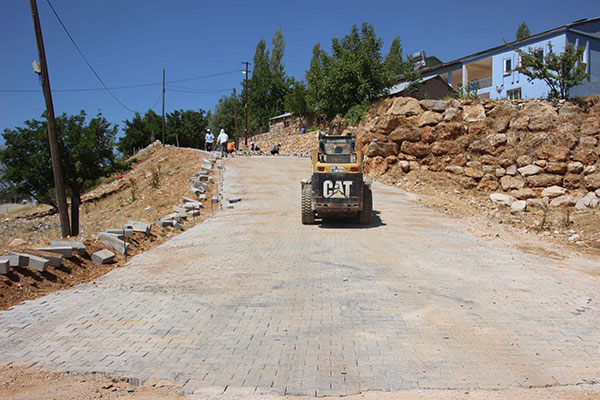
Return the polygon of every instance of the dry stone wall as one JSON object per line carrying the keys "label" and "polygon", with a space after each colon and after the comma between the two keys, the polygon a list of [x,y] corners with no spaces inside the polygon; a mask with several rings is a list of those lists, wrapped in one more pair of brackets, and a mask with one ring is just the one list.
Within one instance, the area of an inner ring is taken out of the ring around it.
{"label": "dry stone wall", "polygon": [[508,101],[504,100],[420,100],[400,97],[380,100],[370,111],[366,119],[357,129],[357,144],[366,155],[365,170],[368,175],[396,180],[413,170],[426,170],[447,175],[465,188],[503,195],[491,197],[494,202],[504,201],[517,212],[525,211],[527,207],[547,205],[589,207],[597,206],[600,198],[600,97],[593,97],[571,102],[562,101],[554,103],[537,100]]}

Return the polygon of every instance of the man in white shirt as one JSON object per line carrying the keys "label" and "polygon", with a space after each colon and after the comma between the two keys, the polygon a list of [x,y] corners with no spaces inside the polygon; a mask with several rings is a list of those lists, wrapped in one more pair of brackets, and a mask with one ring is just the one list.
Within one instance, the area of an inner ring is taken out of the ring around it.
{"label": "man in white shirt", "polygon": [[224,157],[227,153],[227,143],[229,139],[228,135],[225,133],[224,129],[221,129],[219,134],[217,138],[217,142],[218,142],[221,154],[221,157]]}
{"label": "man in white shirt", "polygon": [[212,151],[212,147],[214,140],[214,136],[209,128],[208,130],[207,128],[207,132],[205,136],[205,150],[208,151]]}

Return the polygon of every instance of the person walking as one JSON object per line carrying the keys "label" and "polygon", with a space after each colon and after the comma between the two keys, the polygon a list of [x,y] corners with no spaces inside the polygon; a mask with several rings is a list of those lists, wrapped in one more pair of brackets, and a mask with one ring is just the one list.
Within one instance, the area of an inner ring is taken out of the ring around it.
{"label": "person walking", "polygon": [[229,139],[228,135],[225,133],[224,129],[221,129],[219,134],[217,138],[218,146],[219,144],[219,149],[221,153],[221,157],[222,157],[226,156],[227,150],[227,143]]}
{"label": "person walking", "polygon": [[209,128],[208,130],[207,128],[207,132],[205,136],[205,150],[208,151],[212,151],[212,148],[214,140],[214,136]]}

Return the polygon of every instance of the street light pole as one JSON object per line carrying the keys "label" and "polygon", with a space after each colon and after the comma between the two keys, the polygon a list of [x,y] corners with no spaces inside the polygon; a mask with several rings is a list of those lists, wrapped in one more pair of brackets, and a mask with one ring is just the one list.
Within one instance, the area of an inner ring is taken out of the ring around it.
{"label": "street light pole", "polygon": [[246,65],[245,66],[245,120],[244,139],[244,143],[246,147],[248,144],[248,68],[249,62],[241,62]]}
{"label": "street light pole", "polygon": [[30,4],[40,61],[41,74],[43,89],[46,105],[47,122],[54,181],[55,185],[62,235],[64,237],[70,236],[71,231],[69,223],[69,219],[61,164],[60,153],[56,131],[56,124],[48,72],[45,52],[42,33],[36,0],[30,0]]}
{"label": "street light pole", "polygon": [[239,150],[239,138],[238,131],[237,116],[236,97],[236,90],[237,89],[233,88],[233,96],[234,116],[235,136],[235,142],[236,150]]}

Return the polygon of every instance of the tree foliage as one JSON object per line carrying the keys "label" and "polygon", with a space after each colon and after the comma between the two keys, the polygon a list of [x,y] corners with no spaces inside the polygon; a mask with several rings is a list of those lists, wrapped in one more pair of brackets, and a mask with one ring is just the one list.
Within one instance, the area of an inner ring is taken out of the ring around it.
{"label": "tree foliage", "polygon": [[285,110],[292,113],[300,118],[301,124],[304,125],[303,119],[311,115],[312,113],[307,101],[307,89],[305,83],[302,81],[296,81],[294,80],[288,93],[285,98]]}
{"label": "tree foliage", "polygon": [[[220,98],[214,112],[210,120],[210,126],[216,137],[221,129],[224,129],[231,139],[235,139],[235,126],[234,109],[233,96],[224,95]],[[243,131],[244,122],[243,105],[244,105],[242,97],[238,96],[236,100],[238,133],[240,136]]]}
{"label": "tree foliage", "polygon": [[140,149],[146,147],[152,142],[152,138],[161,140],[162,136],[162,118],[152,110],[150,108],[142,118],[138,112],[131,121],[127,120],[124,121],[125,127],[123,136],[118,139],[117,149],[120,153],[127,157],[131,156],[134,153],[135,149]]}
{"label": "tree foliage", "polygon": [[549,98],[554,98],[567,99],[569,90],[573,87],[581,84],[585,78],[590,77],[585,71],[586,64],[581,61],[584,51],[583,47],[576,47],[571,44],[566,45],[564,52],[559,54],[554,52],[550,43],[548,53],[543,57],[540,56],[542,49],[536,48],[531,48],[527,51],[517,50],[521,58],[521,63],[514,69],[527,76],[529,81],[536,79],[543,80],[550,88]]}
{"label": "tree foliage", "polygon": [[516,38],[517,40],[521,40],[531,36],[531,34],[529,28],[526,23],[526,21],[523,21],[521,25],[518,28],[516,34]]}
{"label": "tree foliage", "polygon": [[329,121],[339,114],[345,115],[353,106],[368,102],[381,95],[396,81],[403,70],[402,53],[400,38],[395,38],[385,59],[382,55],[382,40],[377,37],[372,26],[364,22],[359,29],[355,24],[351,29],[350,33],[342,38],[332,38],[332,52],[331,56],[324,51],[319,44],[314,47],[310,67],[306,74],[306,79],[308,83],[308,103],[315,113],[323,115]]}
{"label": "tree foliage", "polygon": [[[69,189],[71,200],[71,235],[77,235],[79,226],[79,214],[80,194],[99,178],[112,172],[116,164],[113,151],[117,125],[112,126],[100,113],[86,124],[86,113],[82,110],[79,115],[70,116],[63,114],[55,119],[65,185]],[[14,185],[17,192],[34,198],[40,202],[56,207],[54,184],[46,121],[31,120],[25,122],[25,127],[18,127],[4,130],[3,135],[6,147],[0,154],[0,160],[6,167],[6,179]]]}

